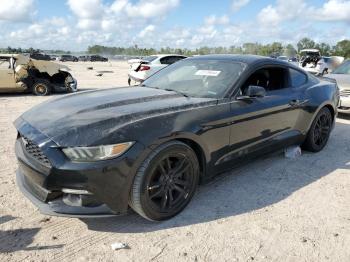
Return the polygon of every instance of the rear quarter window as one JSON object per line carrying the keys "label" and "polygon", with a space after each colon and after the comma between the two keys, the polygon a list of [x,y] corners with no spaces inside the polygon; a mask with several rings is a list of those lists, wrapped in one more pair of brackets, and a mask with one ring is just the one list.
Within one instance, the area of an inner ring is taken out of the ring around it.
{"label": "rear quarter window", "polygon": [[298,87],[304,85],[307,81],[307,76],[303,73],[296,70],[290,68],[289,70],[290,80],[290,86],[294,87]]}

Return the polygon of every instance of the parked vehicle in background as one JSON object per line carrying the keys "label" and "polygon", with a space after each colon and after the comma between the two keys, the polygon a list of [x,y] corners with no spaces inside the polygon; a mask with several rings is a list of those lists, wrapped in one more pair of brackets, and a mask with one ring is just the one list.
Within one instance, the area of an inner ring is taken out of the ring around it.
{"label": "parked vehicle in background", "polygon": [[288,61],[288,57],[286,56],[278,56],[277,59],[284,61],[288,62],[286,61]]}
{"label": "parked vehicle in background", "polygon": [[51,59],[49,60],[54,61],[58,61],[59,60],[59,56],[57,55],[50,55],[50,56]]}
{"label": "parked vehicle in background", "polygon": [[338,109],[339,112],[343,113],[350,114],[350,60],[346,60],[346,61],[334,70],[331,74],[327,74],[326,76],[327,78],[331,78],[336,80],[340,91],[340,101]]}
{"label": "parked vehicle in background", "polygon": [[90,61],[90,56],[79,56],[78,59],[80,61],[87,62],[85,61]]}
{"label": "parked vehicle in background", "polygon": [[320,51],[317,49],[305,49],[300,51],[300,58],[301,56],[299,63],[300,67],[304,69],[306,71],[315,75],[324,75],[324,74],[332,72],[336,67],[344,61],[344,57],[330,56],[332,57],[321,56]]}
{"label": "parked vehicle in background", "polygon": [[43,53],[31,53],[29,56],[30,58],[38,60],[50,61],[51,59],[52,58],[48,55]]}
{"label": "parked vehicle in background", "polygon": [[41,96],[47,95],[53,92],[73,92],[77,91],[77,82],[68,71],[70,70],[69,67],[49,61],[36,60],[20,54],[0,54],[0,92],[23,92],[27,93],[31,92],[36,95]]}
{"label": "parked vehicle in background", "polygon": [[89,60],[87,61],[96,62],[98,61],[103,62],[108,62],[108,58],[106,58],[102,56],[98,55],[91,55]]}
{"label": "parked vehicle in background", "polygon": [[78,62],[78,58],[76,56],[70,55],[62,55],[61,57],[60,55],[59,61],[64,62],[69,61],[74,62]]}
{"label": "parked vehicle in background", "polygon": [[141,83],[150,76],[167,66],[172,64],[188,57],[180,55],[172,54],[163,54],[161,55],[154,55],[142,58],[143,59],[137,59],[129,60],[128,63],[131,63],[130,70],[128,76],[129,76],[128,80],[128,84],[131,85],[131,80],[137,83]]}

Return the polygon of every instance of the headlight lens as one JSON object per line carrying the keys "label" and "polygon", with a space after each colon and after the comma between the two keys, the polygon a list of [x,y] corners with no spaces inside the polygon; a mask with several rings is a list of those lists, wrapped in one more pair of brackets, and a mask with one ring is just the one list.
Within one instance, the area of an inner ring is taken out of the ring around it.
{"label": "headlight lens", "polygon": [[78,162],[87,162],[103,160],[114,158],[119,156],[126,152],[135,142],[128,142],[124,143],[110,145],[105,145],[93,147],[85,147],[63,148],[62,150],[64,153],[70,160]]}

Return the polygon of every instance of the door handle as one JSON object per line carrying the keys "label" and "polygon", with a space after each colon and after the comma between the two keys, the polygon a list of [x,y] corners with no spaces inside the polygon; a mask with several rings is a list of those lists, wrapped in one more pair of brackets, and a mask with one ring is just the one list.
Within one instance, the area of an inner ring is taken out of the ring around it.
{"label": "door handle", "polygon": [[289,104],[291,106],[296,106],[300,104],[300,100],[296,99],[294,99],[290,101]]}

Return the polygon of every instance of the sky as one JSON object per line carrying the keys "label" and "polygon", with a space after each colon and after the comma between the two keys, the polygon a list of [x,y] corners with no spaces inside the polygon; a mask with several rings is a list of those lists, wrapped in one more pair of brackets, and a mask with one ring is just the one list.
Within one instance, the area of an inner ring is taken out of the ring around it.
{"label": "sky", "polygon": [[318,42],[333,44],[344,39],[350,39],[350,0],[217,0],[48,0],[1,0],[0,11],[0,47],[19,47],[26,48],[31,47],[49,50],[58,49],[77,51],[83,51],[93,44],[126,47],[136,45],[149,48],[174,47],[194,49],[203,46],[238,46],[246,42],[270,43],[276,41],[286,44],[290,43],[294,45],[303,37],[309,37]]}

